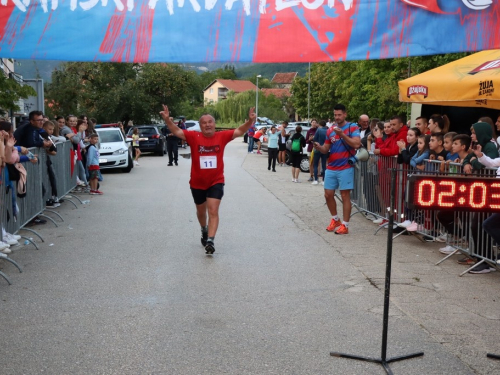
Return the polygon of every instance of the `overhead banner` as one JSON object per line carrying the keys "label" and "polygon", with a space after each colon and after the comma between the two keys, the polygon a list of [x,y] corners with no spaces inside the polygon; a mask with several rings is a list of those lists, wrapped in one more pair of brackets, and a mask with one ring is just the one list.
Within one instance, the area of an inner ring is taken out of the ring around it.
{"label": "overhead banner", "polygon": [[491,49],[500,48],[500,0],[0,0],[0,57],[23,59],[49,59],[75,61],[157,62],[318,62],[375,59]]}

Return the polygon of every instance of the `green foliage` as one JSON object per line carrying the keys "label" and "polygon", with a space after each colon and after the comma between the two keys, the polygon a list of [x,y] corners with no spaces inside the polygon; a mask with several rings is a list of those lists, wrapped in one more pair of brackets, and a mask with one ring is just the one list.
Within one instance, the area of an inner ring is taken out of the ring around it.
{"label": "green foliage", "polygon": [[174,115],[181,114],[186,110],[187,104],[191,99],[191,105],[195,105],[195,96],[199,88],[199,82],[196,73],[184,70],[177,64],[142,64],[120,63],[67,63],[53,73],[53,82],[46,87],[46,98],[48,102],[48,116],[86,113],[88,116],[97,118],[100,123],[132,120],[137,124],[147,124],[159,119],[159,112],[163,103],[168,104],[171,111]]}
{"label": "green foliage", "polygon": [[[408,116],[406,103],[401,103],[399,99],[398,82],[409,77],[409,71],[412,76],[432,69],[468,55],[464,53],[381,60],[369,60],[313,64],[311,68],[310,109],[310,118],[332,118],[334,104],[343,103],[347,108],[350,120],[356,120],[362,114],[367,114],[371,117],[386,119],[396,115]],[[303,118],[307,117],[308,89],[308,75],[304,78],[297,78],[292,87],[293,96],[291,100],[299,115]]]}
{"label": "green foliage", "polygon": [[0,114],[4,115],[11,109],[15,111],[21,110],[17,104],[17,101],[21,98],[25,99],[31,96],[36,96],[36,92],[31,86],[25,85],[24,86],[17,82],[15,78],[10,78],[4,74],[0,74]]}

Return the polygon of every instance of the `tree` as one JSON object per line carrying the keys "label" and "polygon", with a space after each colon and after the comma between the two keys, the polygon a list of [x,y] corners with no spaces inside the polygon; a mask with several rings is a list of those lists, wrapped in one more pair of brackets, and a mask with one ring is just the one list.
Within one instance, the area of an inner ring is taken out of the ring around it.
{"label": "tree", "polygon": [[[342,103],[347,107],[350,120],[355,120],[362,114],[367,114],[371,117],[386,119],[394,115],[408,116],[406,103],[399,102],[398,81],[434,68],[466,56],[464,53],[380,60],[371,60],[325,63],[312,64],[311,68],[310,111],[310,116],[326,119],[332,116],[332,111],[335,104]],[[308,91],[308,75],[304,78],[297,78],[292,87],[292,101],[300,116],[307,117]]]}
{"label": "tree", "polygon": [[53,73],[53,79],[51,84],[47,86],[46,97],[50,104],[50,116],[84,113],[91,117],[96,117],[100,123],[121,121],[125,123],[132,119],[135,124],[148,124],[159,117],[162,102],[168,104],[172,112],[181,115],[180,107],[193,97],[193,93],[198,90],[199,82],[195,72],[183,70],[179,65],[173,64],[92,63],[67,63]]}
{"label": "tree", "polygon": [[17,104],[20,98],[26,99],[30,96],[36,96],[36,91],[30,86],[26,85],[22,85],[15,79],[13,75],[9,76],[5,74],[0,74],[0,87],[2,88],[0,91],[0,114],[4,115],[8,113],[6,112],[11,109],[15,111],[23,110]]}

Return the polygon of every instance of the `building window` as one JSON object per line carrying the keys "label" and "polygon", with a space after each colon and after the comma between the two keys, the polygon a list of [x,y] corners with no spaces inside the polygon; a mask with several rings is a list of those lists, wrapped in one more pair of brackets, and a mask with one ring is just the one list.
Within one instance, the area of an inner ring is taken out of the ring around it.
{"label": "building window", "polygon": [[213,94],[213,88],[210,88],[209,91],[210,94]]}

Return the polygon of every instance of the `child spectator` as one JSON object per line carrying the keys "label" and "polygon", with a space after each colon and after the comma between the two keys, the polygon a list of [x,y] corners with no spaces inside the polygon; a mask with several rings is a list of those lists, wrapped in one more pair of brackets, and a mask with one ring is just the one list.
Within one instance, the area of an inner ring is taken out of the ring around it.
{"label": "child spectator", "polygon": [[421,134],[420,130],[415,127],[408,130],[407,137],[407,146],[404,141],[398,141],[397,144],[399,148],[399,153],[397,159],[397,164],[404,164],[409,165],[412,158],[418,151],[418,138]]}
{"label": "child spectator", "polygon": [[429,159],[432,160],[445,160],[448,153],[444,148],[443,145],[444,141],[444,137],[442,133],[438,132],[439,133],[432,133],[430,137],[429,144],[429,148],[430,152]]}
{"label": "child spectator", "polygon": [[90,146],[88,147],[87,164],[89,172],[90,190],[90,195],[103,195],[103,192],[99,191],[97,186],[100,174],[99,165],[99,153],[97,149],[96,145],[98,141],[98,135],[94,133],[90,137]]}
{"label": "child spectator", "polygon": [[135,156],[134,163],[135,166],[139,166],[138,160],[141,154],[141,152],[139,146],[139,141],[140,137],[139,133],[139,129],[137,127],[135,128],[134,128],[132,136],[132,145],[135,152]]}
{"label": "child spectator", "polygon": [[46,201],[46,208],[55,208],[59,206],[57,189],[56,176],[54,170],[52,166],[52,162],[50,156],[53,156],[57,154],[57,149],[50,137],[51,137],[54,131],[55,126],[52,121],[47,121],[43,124],[43,128],[40,132],[41,137],[46,140],[50,140],[51,144],[50,146],[45,148],[47,155],[46,160],[46,164],[49,180],[51,187],[51,198]]}
{"label": "child spectator", "polygon": [[[398,141],[397,144],[400,150],[397,159],[397,164],[403,164],[410,165],[410,162],[413,157],[418,151],[418,138],[421,134],[420,130],[415,127],[408,130],[407,137],[407,145],[405,148],[405,143],[402,141]],[[402,228],[407,228],[413,223],[414,213],[408,209],[405,202],[405,214],[406,220],[397,225]]]}
{"label": "child spectator", "polygon": [[431,136],[427,135],[420,135],[418,138],[418,152],[411,158],[410,162],[410,166],[419,170],[424,170],[424,160],[429,158],[430,153],[429,148]]}
{"label": "child spectator", "polygon": [[454,162],[459,163],[463,163],[464,159],[468,156],[471,143],[472,142],[471,137],[465,134],[459,134],[453,137],[452,149],[452,153],[458,155]]}
{"label": "child spectator", "polygon": [[443,140],[443,147],[444,149],[447,153],[446,157],[438,156],[437,160],[441,161],[440,167],[439,171],[442,173],[448,172],[449,170],[449,163],[457,159],[458,155],[453,153],[452,150],[453,137],[454,137],[458,134],[454,132],[449,132],[444,135]]}

